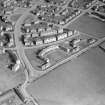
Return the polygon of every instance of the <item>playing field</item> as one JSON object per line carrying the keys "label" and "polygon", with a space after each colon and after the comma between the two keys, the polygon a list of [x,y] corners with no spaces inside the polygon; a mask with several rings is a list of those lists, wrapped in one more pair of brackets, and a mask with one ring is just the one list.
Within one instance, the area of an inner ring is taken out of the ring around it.
{"label": "playing field", "polygon": [[105,64],[104,59],[105,61],[105,54],[98,48],[94,48],[96,49],[92,49],[86,53],[85,53],[78,58],[74,60],[62,65],[63,66],[58,67],[53,71],[44,77],[40,79],[28,87],[28,91],[37,98],[42,105],[85,105],[101,105],[101,103],[104,105],[105,103],[104,99],[105,97]]}
{"label": "playing field", "polygon": [[70,28],[80,30],[82,32],[87,33],[95,37],[100,38],[104,37],[105,35],[105,22],[103,22],[94,18],[91,18],[86,15],[85,15],[81,17],[72,23],[73,24],[68,25],[68,28],[72,29]]}
{"label": "playing field", "polygon": [[10,60],[7,55],[0,55],[0,92],[3,92],[16,86],[19,84],[23,83],[25,80],[24,68],[21,66],[21,67],[17,72],[13,72],[13,71],[9,69],[8,70],[6,66],[10,63]]}

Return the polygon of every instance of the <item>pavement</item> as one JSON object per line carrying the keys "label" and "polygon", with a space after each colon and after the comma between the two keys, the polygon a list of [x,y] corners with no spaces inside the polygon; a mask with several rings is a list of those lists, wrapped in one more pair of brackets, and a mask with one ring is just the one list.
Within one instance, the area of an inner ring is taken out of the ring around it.
{"label": "pavement", "polygon": [[[30,96],[30,94],[28,94],[26,90],[27,86],[29,86],[31,82],[34,83],[34,81],[35,81],[48,74],[50,71],[55,70],[56,70],[57,67],[62,65],[69,61],[74,60],[72,59],[76,58],[82,54],[94,48],[100,44],[105,41],[105,36],[100,38],[98,37],[97,36],[98,41],[91,45],[87,47],[75,54],[60,62],[51,67],[45,71],[41,72],[42,71],[35,70],[28,59],[25,53],[25,49],[31,49],[40,47],[42,46],[36,46],[27,48],[23,46],[20,40],[19,39],[21,36],[21,29],[20,31],[21,25],[26,18],[27,17],[30,15],[29,11],[34,9],[35,7],[34,5],[32,8],[24,12],[25,13],[21,16],[20,17],[17,21],[15,27],[14,33],[16,48],[15,48],[17,51],[19,58],[21,61],[23,65],[26,69],[24,71],[26,78],[26,80],[22,86],[23,93],[27,96],[26,97],[30,98],[34,101],[35,101],[35,105],[38,105],[36,101],[33,98],[33,97]],[[72,25],[72,23],[85,14],[87,13],[85,12],[88,12],[90,8],[88,9],[87,10],[82,12],[81,15],[78,16],[69,23],[64,26],[65,27],[70,27],[68,26]],[[66,104],[64,105],[69,105],[69,103],[64,103],[60,105]],[[57,44],[59,42],[53,42],[55,43],[51,43],[53,44]],[[58,104],[54,104],[52,105],[56,105]],[[95,4],[96,3],[92,4],[95,5]],[[88,34],[88,35],[92,36],[89,34]],[[46,45],[41,45],[44,46]],[[58,105],[60,104],[59,102]],[[50,45],[49,43],[48,45]],[[71,96],[70,98],[72,98]],[[68,99],[67,101],[69,101]]]}

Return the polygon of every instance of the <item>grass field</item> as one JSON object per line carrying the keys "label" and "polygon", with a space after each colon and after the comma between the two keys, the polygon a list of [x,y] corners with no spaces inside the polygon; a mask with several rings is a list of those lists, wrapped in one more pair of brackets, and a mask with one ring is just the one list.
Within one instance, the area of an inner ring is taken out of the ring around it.
{"label": "grass field", "polygon": [[21,16],[23,15],[20,13],[18,14],[14,14],[9,17],[9,18],[12,22],[16,22],[20,17]]}
{"label": "grass field", "polygon": [[3,92],[16,86],[19,84],[24,82],[25,80],[24,68],[22,65],[21,68],[16,72],[14,72],[9,69],[6,67],[10,62],[10,60],[8,56],[4,54],[2,55],[0,55],[0,91]]}
{"label": "grass field", "polygon": [[100,21],[96,19],[88,17],[89,16],[85,15],[83,16],[82,16],[71,24],[69,25],[68,26],[69,29],[76,29],[81,31],[82,32],[87,33],[95,37],[100,38],[104,37],[105,35],[105,22]]}
{"label": "grass field", "polygon": [[42,60],[38,59],[36,55],[37,49],[30,49],[32,50],[28,49],[24,51],[26,52],[25,53],[29,61],[33,67],[34,68],[37,70],[38,69],[40,69],[36,66],[41,66],[44,62]]}
{"label": "grass field", "polygon": [[85,53],[78,58],[72,61],[66,62],[68,63],[61,65],[63,66],[58,67],[53,71],[48,74],[31,85],[29,86],[27,90],[34,96],[37,98],[42,105],[104,105],[105,103],[105,64],[104,59],[105,61],[105,55],[99,48],[96,48],[92,49],[86,53]]}

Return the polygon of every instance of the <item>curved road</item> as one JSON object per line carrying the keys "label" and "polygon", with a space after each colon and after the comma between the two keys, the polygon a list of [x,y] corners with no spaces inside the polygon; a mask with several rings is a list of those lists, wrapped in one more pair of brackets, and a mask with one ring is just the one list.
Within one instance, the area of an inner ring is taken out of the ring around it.
{"label": "curved road", "polygon": [[[36,73],[34,74],[35,69],[34,71],[34,69],[25,55],[24,50],[24,48],[20,40],[19,40],[21,36],[21,30],[20,32],[21,25],[25,19],[30,13],[29,14],[29,10],[25,12],[19,19],[16,23],[14,33],[15,42],[17,51],[19,58],[24,66],[27,68],[25,69],[26,81],[25,82],[21,87],[23,94],[26,98],[27,100],[27,98],[32,101],[35,105],[38,105],[37,101],[31,96],[27,93],[26,88],[29,84],[31,79],[33,80],[33,76],[34,78],[38,76],[39,73]],[[32,10],[33,8],[33,7],[31,8]],[[34,7],[35,8],[35,5]]]}
{"label": "curved road", "polygon": [[[20,40],[19,42],[19,38],[20,38],[22,33],[21,32],[20,27],[21,29],[21,25],[26,18],[30,15],[29,11],[34,9],[36,6],[35,4],[34,6],[27,11],[20,17],[16,23],[15,28],[14,35],[15,33],[14,37],[15,35],[15,41],[17,52],[21,61],[25,66],[28,74],[27,78],[27,82],[28,80],[32,82],[34,80],[35,80],[41,76],[45,74],[49,71],[55,67],[56,66],[53,67],[51,67],[51,69],[46,71],[39,71],[34,69],[36,68],[33,68],[33,67],[30,63],[26,55],[25,54],[24,50],[27,48],[23,46],[21,42]],[[91,48],[89,46],[87,49],[86,47],[87,50],[84,49],[84,50],[79,53],[82,53],[83,52],[88,50],[89,49]],[[103,41],[103,39],[100,39],[98,42],[98,43]],[[39,46],[35,46],[33,47],[32,48],[33,48],[37,48]],[[70,59],[74,57],[71,56],[71,57],[67,59]],[[78,53],[76,54],[72,56],[74,56],[78,55]],[[55,65],[57,66],[58,65],[62,63],[60,63],[58,64]],[[92,48],[94,45],[91,45]],[[97,46],[97,41],[96,44]],[[29,48],[30,49],[32,49],[30,48],[32,47]]]}
{"label": "curved road", "polygon": [[18,39],[20,38],[22,33],[21,32],[20,27],[21,29],[21,25],[25,19],[26,17],[30,15],[29,11],[35,8],[35,4],[32,8],[27,11],[25,11],[25,13],[20,17],[16,23],[14,33],[16,47],[18,55],[23,65],[26,67],[25,72],[26,76],[26,80],[24,84],[23,83],[22,88],[24,95],[34,101],[35,105],[38,105],[36,101],[27,93],[26,88],[30,83],[30,82],[34,81],[41,76],[46,74],[46,73],[50,71],[56,67],[62,64],[63,63],[67,62],[67,61],[72,59],[78,56],[82,53],[88,50],[93,47],[97,46],[98,45],[104,41],[105,41],[105,38],[99,39],[97,42],[90,46],[86,48],[81,51],[77,52],[79,53],[73,55],[65,60],[64,60],[61,62],[57,64],[50,68],[48,69],[50,70],[43,71],[39,71],[34,69],[28,59],[27,56],[26,56],[24,51],[25,49],[20,40]]}

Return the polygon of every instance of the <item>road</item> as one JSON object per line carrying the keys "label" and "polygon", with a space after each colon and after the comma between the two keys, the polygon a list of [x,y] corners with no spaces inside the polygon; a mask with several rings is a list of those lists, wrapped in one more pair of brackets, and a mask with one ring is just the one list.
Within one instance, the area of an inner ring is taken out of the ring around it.
{"label": "road", "polygon": [[[29,84],[29,83],[34,81],[42,76],[47,74],[47,73],[51,71],[58,66],[60,66],[62,64],[67,62],[68,61],[73,59],[77,57],[91,48],[92,48],[98,45],[104,41],[105,41],[105,37],[101,39],[98,39],[98,41],[91,45],[85,48],[77,53],[76,53],[72,55],[66,59],[63,60],[55,65],[51,67],[45,71],[42,72],[42,71],[35,70],[29,61],[26,55],[25,54],[24,50],[27,49],[37,48],[41,46],[37,46],[26,48],[24,47],[19,39],[21,37],[21,33],[20,29],[21,25],[26,17],[31,14],[28,12],[36,7],[34,5],[33,7],[24,13],[19,19],[16,23],[14,33],[16,47],[18,55],[23,65],[26,67],[25,72],[26,76],[26,80],[24,84],[22,86],[23,93],[29,98],[30,96],[31,100],[35,101],[35,105],[38,105],[36,101],[27,93],[26,88]],[[71,21],[70,21],[69,25],[70,24],[78,18],[87,12],[90,8],[88,9]],[[55,43],[50,43],[52,44],[56,44],[59,42],[53,42]],[[68,24],[67,24],[63,27],[67,27]],[[49,43],[48,45],[50,45]]]}
{"label": "road", "polygon": [[[42,72],[34,69],[30,63],[28,59],[25,54],[24,49],[28,49],[37,48],[42,46],[46,46],[45,45],[37,46],[30,47],[28,48],[24,47],[20,41],[19,42],[19,38],[21,35],[20,28],[23,20],[30,14],[28,13],[27,13],[21,17],[18,21],[15,28],[15,38],[17,51],[21,61],[23,61],[27,69],[29,74],[30,74],[29,77],[30,81],[32,79],[33,80],[34,79],[35,80],[41,76],[45,75],[45,74],[53,69],[59,65],[60,65],[64,62],[68,62],[67,61],[72,59],[72,58],[76,57],[82,53],[97,45],[97,42],[99,44],[105,40],[102,39],[105,39],[105,38],[99,39],[99,41],[98,41],[94,44],[84,49],[78,53],[75,54],[69,57],[68,59],[64,60],[61,62],[55,65],[49,69],[45,71]],[[51,43],[53,44],[57,44],[59,42],[53,42],[55,43]]]}
{"label": "road", "polygon": [[32,101],[32,103],[33,101],[35,105],[39,105],[38,104],[34,98],[27,93],[26,88],[29,84],[30,78],[33,78],[34,75],[35,77],[34,73],[34,69],[30,63],[25,55],[23,46],[19,39],[21,37],[21,33],[20,29],[21,25],[22,24],[24,19],[29,15],[29,12],[27,11],[23,14],[25,15],[22,15],[16,23],[14,33],[16,47],[19,58],[24,66],[26,67],[25,71],[26,79],[25,83],[23,84],[21,88],[24,95],[26,97]]}
{"label": "road", "polygon": [[[27,81],[31,81],[35,80],[41,76],[45,74],[53,69],[55,68],[53,67],[58,67],[56,66],[62,64],[62,62],[64,62],[69,61],[67,60],[71,60],[71,58],[73,58],[80,54],[90,49],[90,46],[80,52],[79,53],[78,55],[78,53],[71,56],[69,56],[71,57],[67,59],[62,61],[61,63],[59,63],[55,65],[49,69],[45,71],[41,72],[42,71],[35,70],[35,68],[33,68],[33,67],[30,63],[26,55],[25,54],[24,50],[27,49],[31,49],[40,47],[48,45],[60,43],[58,42],[60,41],[48,44],[41,45],[39,46],[35,46],[27,48],[22,45],[21,41],[19,41],[19,37],[21,37],[21,33],[20,29],[21,25],[27,16],[30,15],[29,11],[34,9],[36,5],[34,6],[27,11],[20,17],[15,26],[15,32],[14,30],[15,37],[15,41],[17,52],[21,61],[27,69],[26,69],[28,74],[27,79],[28,77]],[[85,10],[84,11],[81,15],[85,14],[88,10],[89,12],[90,7],[89,9]],[[78,18],[81,16],[78,16],[69,23],[69,24],[73,22],[72,21],[76,21],[74,20]],[[97,3],[95,2],[93,5],[94,5]],[[73,37],[75,36],[70,36]]]}
{"label": "road", "polygon": [[[88,9],[84,10],[80,10],[82,9],[79,10],[83,12],[82,13],[73,19],[63,26],[64,28],[71,24],[80,17],[84,15],[86,13],[91,9],[91,7],[96,5],[98,1],[99,0],[95,0],[93,4],[92,5],[92,6],[91,5]],[[69,7],[68,6],[68,8],[69,8]]]}

